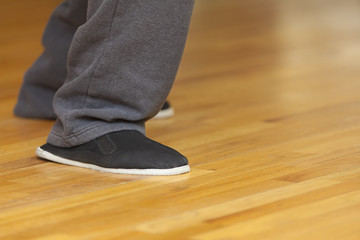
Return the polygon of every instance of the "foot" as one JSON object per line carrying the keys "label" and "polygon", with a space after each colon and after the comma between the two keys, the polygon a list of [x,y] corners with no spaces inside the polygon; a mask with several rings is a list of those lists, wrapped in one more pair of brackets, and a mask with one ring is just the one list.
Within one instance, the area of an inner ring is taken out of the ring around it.
{"label": "foot", "polygon": [[154,116],[154,119],[162,119],[172,117],[174,114],[174,109],[173,109],[168,101],[166,101],[161,109],[158,114]]}
{"label": "foot", "polygon": [[179,153],[173,149],[149,139],[139,132],[134,130],[126,130],[107,134],[92,141],[78,146],[67,148],[57,147],[50,144],[46,144],[40,147],[36,150],[36,154],[40,157],[51,161],[69,165],[87,168],[100,171],[125,174],[150,175],[175,175],[185,173],[191,171],[187,159]]}

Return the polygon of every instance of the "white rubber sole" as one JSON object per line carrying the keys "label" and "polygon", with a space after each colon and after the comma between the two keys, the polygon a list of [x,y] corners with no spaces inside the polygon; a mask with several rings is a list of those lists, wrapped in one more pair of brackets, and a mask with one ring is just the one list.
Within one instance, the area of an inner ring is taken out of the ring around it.
{"label": "white rubber sole", "polygon": [[167,108],[169,109],[159,111],[159,113],[152,118],[154,119],[162,119],[169,118],[173,116],[174,116],[174,109],[170,107],[171,108]]}
{"label": "white rubber sole", "polygon": [[91,164],[85,163],[80,162],[64,158],[57,156],[38,147],[36,150],[36,155],[42,158],[55,162],[68,165],[79,167],[86,168],[98,171],[105,172],[122,174],[143,175],[177,175],[189,172],[190,170],[189,165],[184,166],[175,168],[167,169],[120,169],[106,168]]}

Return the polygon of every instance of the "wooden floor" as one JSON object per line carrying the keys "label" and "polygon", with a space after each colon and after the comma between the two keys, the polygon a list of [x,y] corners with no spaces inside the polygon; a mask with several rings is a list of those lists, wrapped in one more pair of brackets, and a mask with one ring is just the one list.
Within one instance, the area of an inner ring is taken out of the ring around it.
{"label": "wooden floor", "polygon": [[237,239],[335,239],[360,239],[360,2],[356,0],[329,1],[323,0],[197,0],[187,46],[175,85],[169,98],[176,109],[176,116],[167,120],[151,120],[147,126],[147,136],[177,149],[190,158],[191,174],[169,177],[155,177],[108,174],[43,161],[35,157],[34,148],[44,143],[53,122],[21,119],[12,116],[12,110],[24,72],[41,52],[40,38],[48,16],[60,0],[24,0],[10,1],[0,0],[0,198],[0,239],[152,239],[232,240]]}

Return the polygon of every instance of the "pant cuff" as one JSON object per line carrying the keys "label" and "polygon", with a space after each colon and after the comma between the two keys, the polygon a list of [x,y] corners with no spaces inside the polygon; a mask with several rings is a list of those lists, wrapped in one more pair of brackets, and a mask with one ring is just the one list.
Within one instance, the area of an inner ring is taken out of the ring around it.
{"label": "pant cuff", "polygon": [[135,130],[140,132],[145,135],[145,123],[120,123],[97,123],[92,125],[87,128],[83,129],[80,131],[67,135],[57,132],[53,128],[47,138],[47,142],[52,145],[59,147],[71,147],[80,145],[91,141],[99,137],[109,133],[114,132],[126,130]]}

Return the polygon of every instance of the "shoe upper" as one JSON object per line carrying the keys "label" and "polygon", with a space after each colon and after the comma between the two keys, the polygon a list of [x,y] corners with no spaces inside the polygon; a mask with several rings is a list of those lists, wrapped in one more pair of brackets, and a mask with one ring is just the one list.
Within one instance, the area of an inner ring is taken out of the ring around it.
{"label": "shoe upper", "polygon": [[40,147],[44,150],[60,157],[85,163],[92,164],[106,168],[142,169],[167,169],[179,167],[187,165],[188,161],[185,157],[175,150],[148,138],[138,131],[132,130],[126,130],[107,134],[87,143],[78,146],[65,148],[61,147],[57,147],[50,144],[46,144]]}

